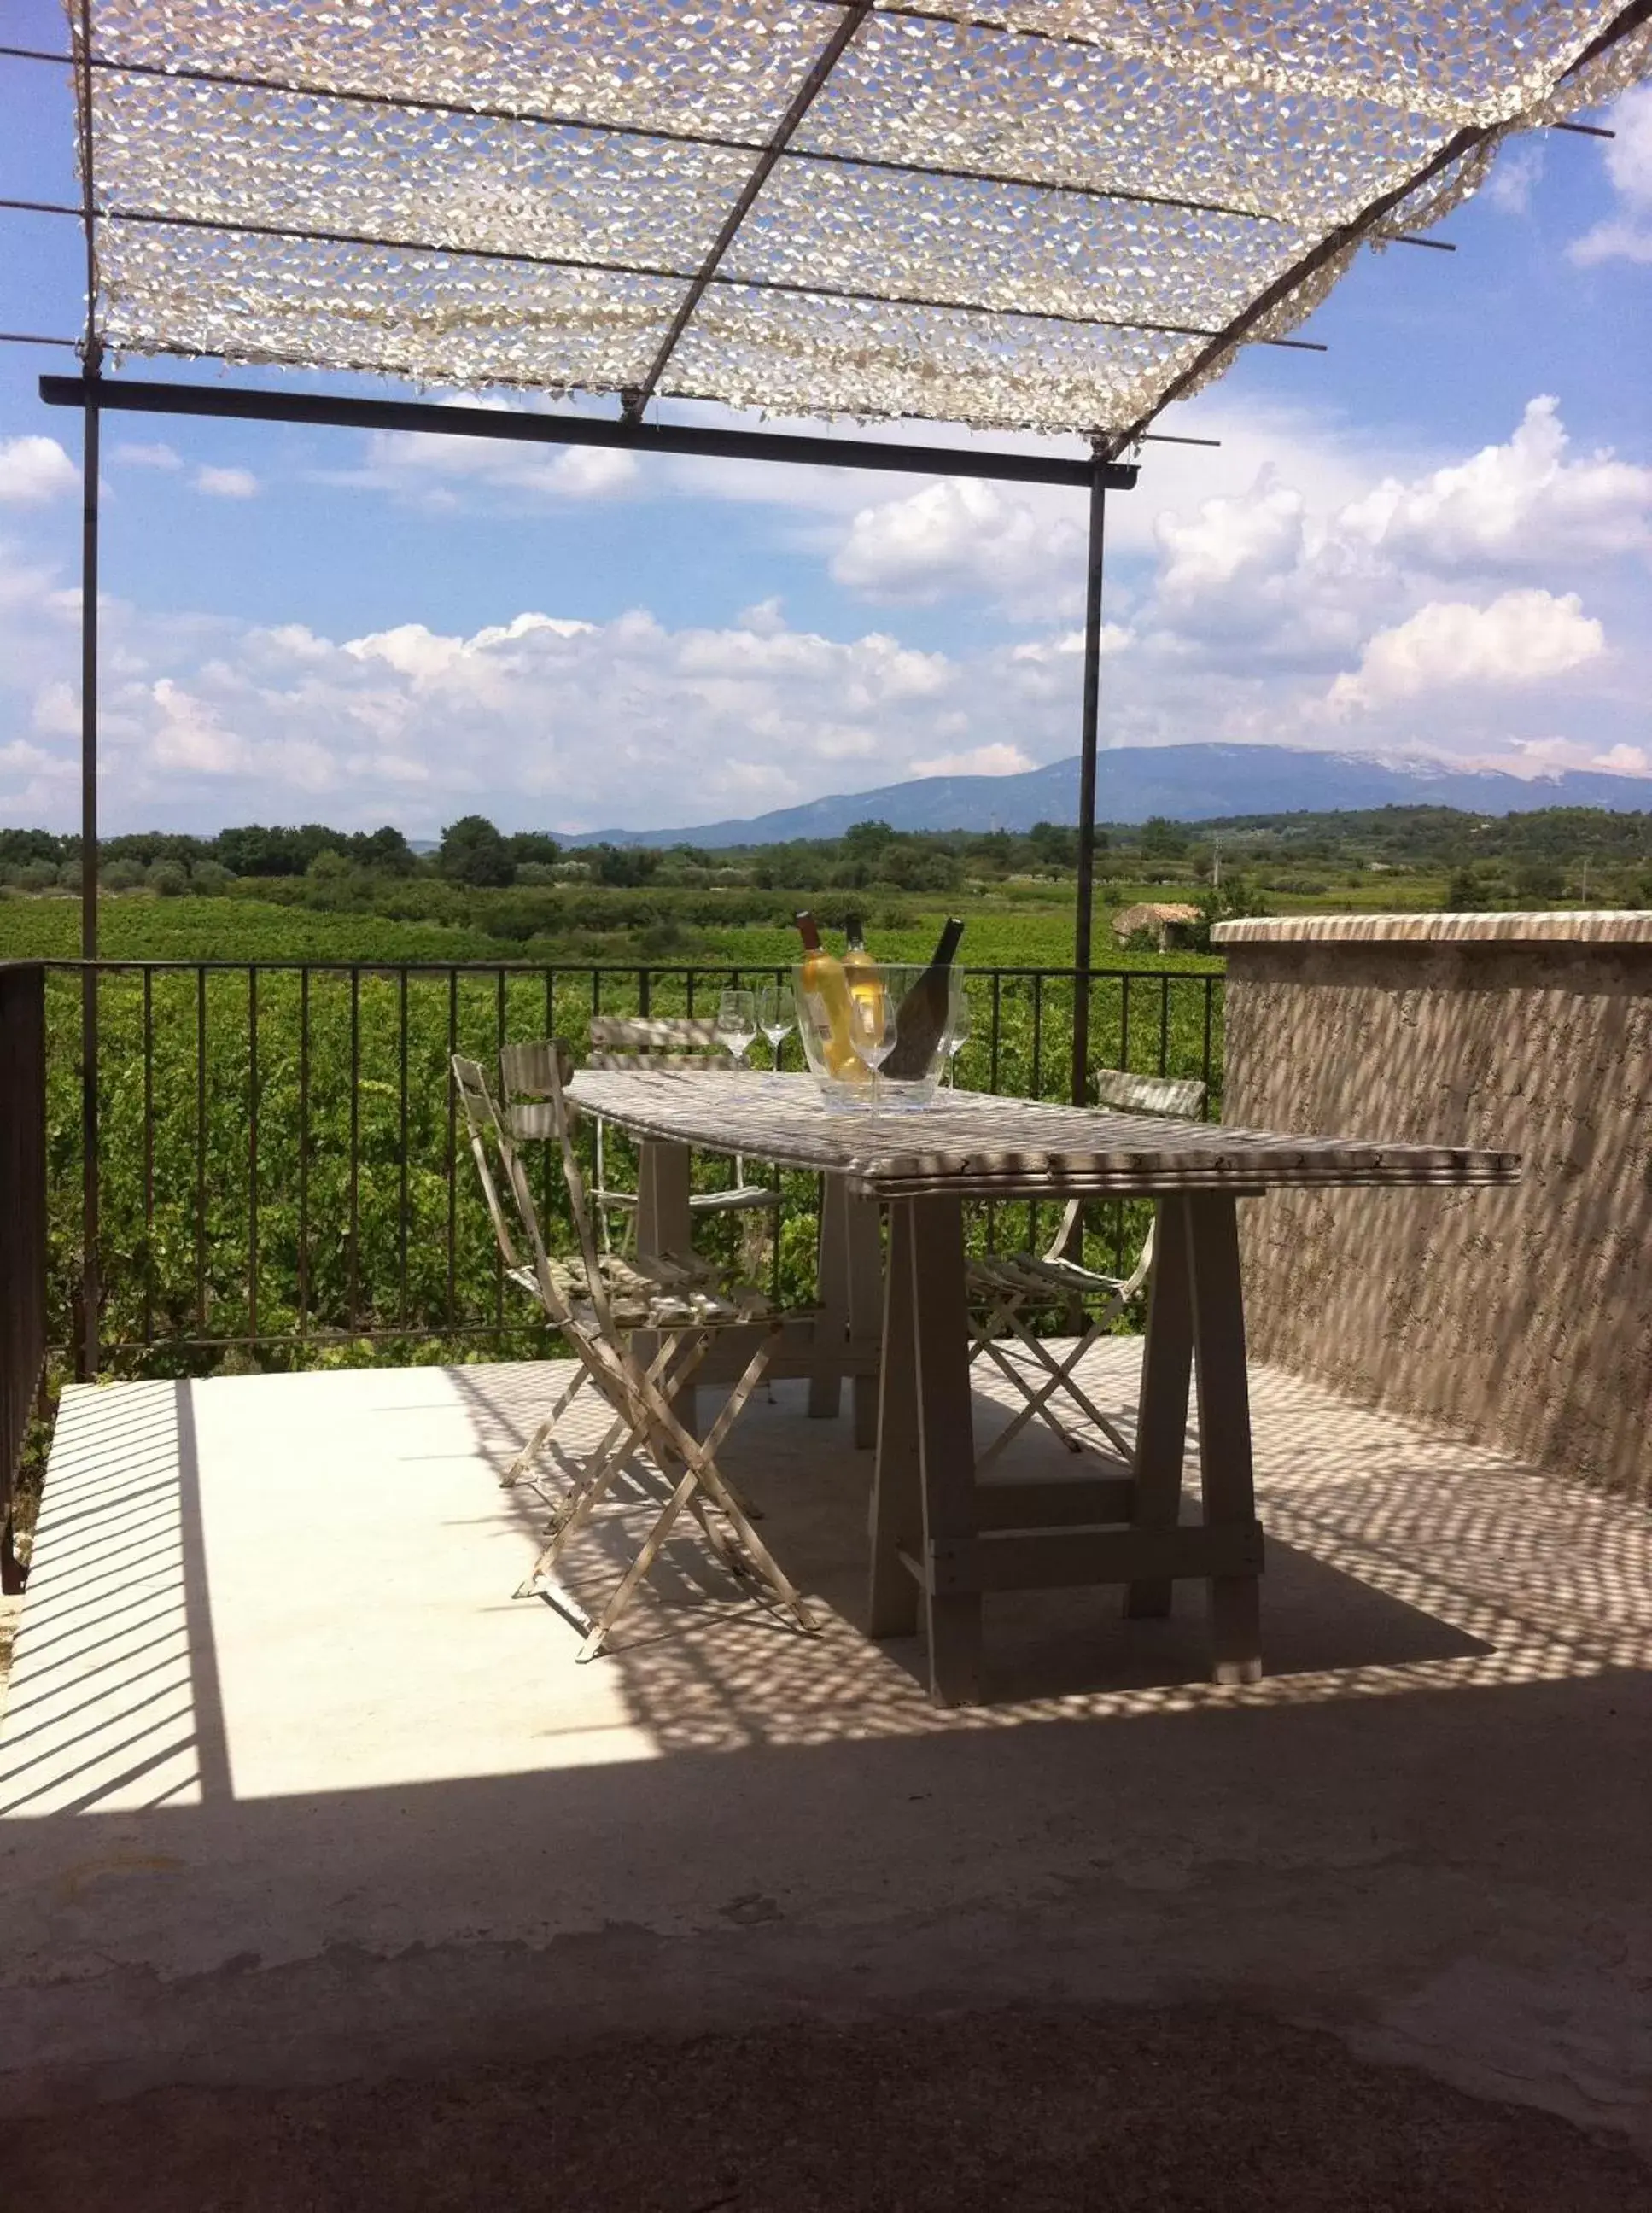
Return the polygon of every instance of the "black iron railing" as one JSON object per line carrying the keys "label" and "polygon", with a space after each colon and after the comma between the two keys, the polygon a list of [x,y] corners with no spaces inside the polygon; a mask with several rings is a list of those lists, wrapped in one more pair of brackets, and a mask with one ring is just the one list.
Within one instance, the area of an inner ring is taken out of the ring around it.
{"label": "black iron railing", "polygon": [[[711,1013],[721,988],[785,978],[784,967],[103,961],[95,965],[100,1045],[93,1150],[96,1204],[88,1213],[80,1036],[85,963],[46,963],[48,1335],[55,1348],[86,1367],[85,1286],[96,1284],[96,1349],[113,1367],[181,1371],[251,1353],[262,1363],[373,1358],[373,1349],[529,1350],[526,1313],[508,1293],[455,1118],[447,1064],[455,1050],[490,1061],[504,1041],[558,1033],[582,1057],[593,1013]],[[1088,983],[1091,1064],[1204,1079],[1215,1113],[1220,1095],[1222,981],[1215,972],[1122,968],[1093,972]],[[957,1061],[957,1081],[968,1087],[1057,1100],[1068,1096],[1076,987],[1071,970],[1005,969],[971,972],[972,1033]],[[805,1295],[812,1285],[818,1190],[812,1176],[778,1176],[783,1204],[765,1261],[782,1294]],[[987,1242],[1025,1244],[1053,1229],[1054,1216],[1024,1204],[984,1210],[974,1233]],[[1128,1208],[1098,1206],[1088,1229],[1097,1251],[1119,1258],[1140,1229]],[[541,1201],[553,1235],[562,1224],[560,1182],[546,1157]],[[710,1216],[706,1235],[739,1237],[741,1218]],[[83,1223],[97,1221],[96,1268],[87,1269]],[[696,1170],[710,1185],[728,1164],[707,1159]]]}
{"label": "black iron railing", "polygon": [[47,1276],[46,1079],[44,969],[38,964],[0,964],[0,1588],[9,1594],[21,1589],[22,1579],[14,1552],[11,1507],[14,1484],[41,1381],[46,1350]]}

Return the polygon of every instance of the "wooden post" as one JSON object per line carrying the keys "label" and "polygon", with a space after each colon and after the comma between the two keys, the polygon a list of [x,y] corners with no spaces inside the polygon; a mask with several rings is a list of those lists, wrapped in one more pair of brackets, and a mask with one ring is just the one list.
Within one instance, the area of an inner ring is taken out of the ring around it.
{"label": "wooden post", "polygon": [[969,1353],[971,1343],[961,1201],[946,1194],[911,1201],[911,1275],[923,1503],[925,1594],[931,1694],[937,1706],[973,1704],[979,1697],[983,1603],[978,1588],[937,1594],[930,1568],[935,1545],[972,1541],[978,1534]]}
{"label": "wooden post", "polygon": [[879,1424],[870,1518],[871,1555],[868,1630],[873,1637],[910,1636],[917,1629],[918,1589],[900,1554],[917,1558],[922,1550],[924,1522],[913,1314],[912,1201],[896,1201],[890,1208],[888,1267],[886,1278],[879,1401]]}
{"label": "wooden post", "polygon": [[[1137,1488],[1133,1522],[1139,1528],[1172,1527],[1178,1520],[1186,1449],[1192,1351],[1192,1330],[1186,1201],[1168,1195],[1159,1201],[1149,1289],[1135,1467]],[[1168,1579],[1139,1579],[1127,1587],[1125,1612],[1131,1619],[1162,1618],[1171,1611],[1173,1586]]]}
{"label": "wooden post", "polygon": [[[1254,1521],[1253,1477],[1242,1299],[1234,1200],[1227,1194],[1200,1193],[1186,1200],[1199,1415],[1198,1430],[1204,1518],[1212,1526]],[[1259,1579],[1255,1574],[1212,1576],[1209,1587],[1215,1679],[1228,1684],[1253,1683],[1261,1678]]]}

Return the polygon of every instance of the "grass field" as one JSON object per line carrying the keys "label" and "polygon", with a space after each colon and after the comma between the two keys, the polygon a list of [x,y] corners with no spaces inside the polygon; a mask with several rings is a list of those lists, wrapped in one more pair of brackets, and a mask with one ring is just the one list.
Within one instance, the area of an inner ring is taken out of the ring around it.
{"label": "grass field", "polygon": [[[104,897],[100,903],[100,950],[104,959],[410,962],[588,960],[583,950],[564,954],[540,943],[489,931],[490,901],[482,894],[473,901],[476,920],[459,924],[405,920],[355,910],[331,912],[252,896],[156,898],[140,893]],[[996,894],[868,899],[868,931],[875,951],[891,960],[927,959],[948,911],[963,914],[967,925],[960,958],[968,967],[1067,967],[1074,959],[1071,892],[1062,886],[1035,899]],[[786,965],[797,958],[798,938],[789,926],[698,926],[681,949],[629,942],[605,958],[700,965]],[[0,898],[0,958],[74,958],[79,952],[79,902],[66,894]],[[1161,957],[1121,952],[1106,924],[1112,904],[1098,899],[1094,960],[1100,965],[1159,966]],[[1137,897],[1186,898],[1186,887],[1134,887]],[[1172,956],[1173,965],[1204,969],[1221,964],[1192,954]],[[628,895],[614,895],[618,912]]]}

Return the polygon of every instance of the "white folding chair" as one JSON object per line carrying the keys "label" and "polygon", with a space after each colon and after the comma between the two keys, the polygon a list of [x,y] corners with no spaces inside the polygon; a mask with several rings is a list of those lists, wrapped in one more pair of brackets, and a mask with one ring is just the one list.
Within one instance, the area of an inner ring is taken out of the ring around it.
{"label": "white folding chair", "polygon": [[[546,1082],[579,1251],[576,1261],[553,1260],[546,1251],[525,1166],[478,1064],[455,1056],[454,1071],[472,1131],[486,1132],[473,1146],[507,1265],[517,1249],[487,1166],[489,1137],[533,1265],[509,1266],[513,1282],[533,1289],[551,1323],[572,1344],[583,1377],[600,1392],[614,1418],[552,1519],[547,1541],[518,1594],[540,1591],[583,1631],[580,1661],[597,1655],[685,1509],[691,1512],[714,1553],[736,1578],[763,1583],[804,1630],[814,1627],[808,1606],[759,1539],[742,1504],[717,1467],[716,1455],[767,1367],[783,1320],[756,1292],[728,1300],[706,1287],[698,1273],[664,1261],[635,1262],[598,1253],[554,1049],[537,1072]],[[628,1466],[651,1470],[672,1486],[651,1528],[600,1616],[594,1622],[555,1576],[562,1553]],[[764,1334],[703,1441],[684,1428],[674,1404],[722,1330],[764,1326]],[[651,1342],[647,1361],[635,1340],[643,1332]]]}
{"label": "white folding chair", "polygon": [[[698,1017],[633,1017],[592,1015],[588,1065],[598,1070],[677,1071],[733,1069],[734,1061],[719,1043],[714,1021]],[[613,1183],[607,1171],[606,1127],[601,1117],[594,1117],[595,1178],[590,1198],[605,1248],[611,1247],[611,1216],[626,1218],[621,1245],[634,1241],[638,1201],[637,1192]],[[735,1155],[733,1186],[691,1194],[690,1212],[708,1215],[766,1211],[777,1216],[783,1195],[776,1186],[747,1181],[743,1156]]]}
{"label": "white folding chair", "polygon": [[[1044,1253],[990,1254],[971,1259],[967,1266],[972,1331],[971,1361],[989,1358],[1026,1399],[1003,1430],[977,1457],[978,1474],[1000,1455],[1033,1419],[1041,1420],[1070,1452],[1080,1452],[1085,1442],[1062,1423],[1052,1402],[1060,1397],[1070,1401],[1128,1465],[1134,1460],[1131,1448],[1113,1420],[1097,1406],[1076,1378],[1083,1356],[1146,1283],[1151,1268],[1157,1213],[1134,1267],[1122,1278],[1088,1269],[1067,1256],[1085,1201],[1076,1197],[1067,1207],[1054,1238]],[[1103,1068],[1095,1079],[1099,1104],[1133,1113],[1192,1119],[1203,1106],[1206,1087],[1200,1080],[1147,1077]],[[1077,1308],[1087,1312],[1086,1326],[1059,1360],[1030,1326],[1029,1315]],[[1021,1365],[1005,1340],[1011,1340],[1028,1364]]]}

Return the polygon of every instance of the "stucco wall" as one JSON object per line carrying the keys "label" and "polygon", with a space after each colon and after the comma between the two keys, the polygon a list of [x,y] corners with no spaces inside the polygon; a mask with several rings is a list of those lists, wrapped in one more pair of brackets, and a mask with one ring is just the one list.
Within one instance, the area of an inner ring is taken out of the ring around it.
{"label": "stucco wall", "polygon": [[1241,1209],[1252,1352],[1395,1411],[1443,1422],[1548,1466],[1644,1498],[1652,1491],[1652,916],[1310,918],[1233,925],[1218,934],[1228,959],[1223,1119],[1234,1125],[1502,1148],[1524,1155],[1522,1183],[1508,1191],[1273,1194]]}

